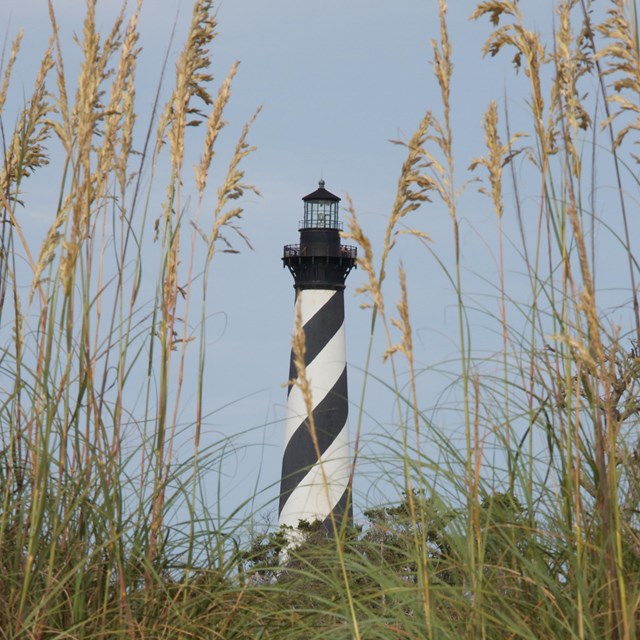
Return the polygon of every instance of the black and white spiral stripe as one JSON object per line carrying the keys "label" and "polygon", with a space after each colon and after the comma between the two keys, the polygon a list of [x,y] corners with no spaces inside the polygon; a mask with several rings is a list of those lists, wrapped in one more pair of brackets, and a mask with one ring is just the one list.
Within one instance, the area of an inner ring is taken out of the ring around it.
{"label": "black and white spiral stripe", "polygon": [[[345,356],[344,299],[342,290],[302,289],[297,292],[305,338],[305,357],[306,375],[312,390],[313,418],[317,440],[317,446],[310,430],[310,422],[302,392],[298,386],[289,384],[279,511],[279,524],[297,527],[301,519],[310,522],[321,520],[329,530],[332,511],[338,523],[350,508],[349,483],[351,468],[348,427],[347,373]],[[295,380],[298,374],[291,354],[290,380]]]}

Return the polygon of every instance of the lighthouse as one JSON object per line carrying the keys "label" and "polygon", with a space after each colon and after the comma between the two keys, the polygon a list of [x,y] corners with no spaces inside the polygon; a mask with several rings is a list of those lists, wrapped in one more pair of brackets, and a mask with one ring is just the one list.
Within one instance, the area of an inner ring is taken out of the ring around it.
{"label": "lighthouse", "polygon": [[340,198],[325,189],[325,183],[321,179],[318,189],[303,198],[305,215],[299,225],[299,244],[285,246],[282,260],[293,276],[296,295],[296,307],[301,316],[305,342],[304,362],[312,399],[312,415],[310,419],[301,389],[295,382],[298,377],[293,351],[291,355],[279,506],[279,524],[297,528],[301,520],[309,522],[321,521],[328,532],[332,533],[331,514],[339,527],[344,517],[351,518],[352,509],[350,492],[351,462],[348,425],[348,405],[344,318],[344,291],[346,278],[356,263],[356,247],[341,244],[340,231],[342,227],[338,214]]}

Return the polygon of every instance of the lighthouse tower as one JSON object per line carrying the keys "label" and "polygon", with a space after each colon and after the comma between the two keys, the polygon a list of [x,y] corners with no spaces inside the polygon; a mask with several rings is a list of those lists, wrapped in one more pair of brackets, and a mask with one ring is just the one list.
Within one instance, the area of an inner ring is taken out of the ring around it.
{"label": "lighthouse tower", "polygon": [[339,526],[343,517],[351,517],[350,475],[351,467],[348,426],[348,408],[344,321],[344,291],[346,278],[356,262],[356,247],[341,245],[340,236],[341,223],[338,218],[339,197],[329,192],[322,179],[317,190],[304,197],[304,219],[299,223],[300,244],[284,246],[283,265],[288,267],[295,281],[296,303],[300,310],[305,338],[305,359],[306,377],[311,388],[313,410],[311,420],[300,388],[292,383],[298,376],[292,352],[291,356],[279,509],[279,524],[297,527],[301,519],[311,523],[319,519],[330,533],[332,512]]}

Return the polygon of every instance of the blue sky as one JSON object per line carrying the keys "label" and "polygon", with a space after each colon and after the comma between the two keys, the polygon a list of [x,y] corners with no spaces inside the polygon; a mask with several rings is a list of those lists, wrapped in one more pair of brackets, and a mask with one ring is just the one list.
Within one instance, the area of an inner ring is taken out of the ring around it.
{"label": "blue sky", "polygon": [[[219,84],[235,59],[241,61],[228,111],[221,156],[233,145],[241,127],[259,105],[264,106],[249,137],[258,150],[245,162],[247,177],[262,195],[245,198],[244,227],[255,249],[235,256],[221,255],[214,260],[208,331],[209,338],[208,407],[213,413],[206,438],[230,437],[251,430],[242,440],[247,446],[231,447],[218,476],[224,506],[278,482],[285,401],[294,290],[291,277],[281,266],[282,245],[297,242],[297,223],[302,214],[302,196],[315,189],[322,173],[328,189],[343,198],[349,193],[379,256],[382,233],[395,196],[396,183],[405,153],[389,140],[408,140],[427,109],[441,117],[439,90],[431,69],[431,39],[438,37],[437,0],[325,0],[321,3],[297,0],[227,0],[218,6],[218,36],[213,46],[214,76]],[[452,113],[459,187],[472,176],[465,170],[473,158],[483,152],[482,116],[491,98],[508,107],[515,127],[527,118],[526,78],[514,75],[507,53],[492,61],[482,61],[481,47],[491,28],[487,20],[475,24],[468,19],[475,3],[454,0],[448,14],[454,66]],[[445,274],[430,254],[408,237],[399,243],[389,271],[389,311],[397,295],[395,265],[401,256],[407,269],[419,367],[426,370],[420,378],[421,399],[427,413],[448,398],[448,376],[441,375],[439,363],[457,357],[456,303]],[[489,311],[496,313],[497,243],[490,202],[471,184],[461,202],[464,279]],[[171,73],[191,15],[189,1],[145,0],[141,16],[142,50],[137,106],[142,113],[151,101],[175,19],[176,33],[168,55]],[[21,81],[27,94],[49,31],[45,0],[2,0],[0,19],[10,37],[23,25],[26,33],[17,69],[20,82],[12,95],[19,101]],[[384,339],[376,338],[373,373],[383,381],[370,384],[362,440],[372,453],[397,421],[392,394],[384,388],[390,372],[382,362]],[[368,341],[370,314],[352,294],[365,278],[360,269],[349,276],[347,294],[347,337],[351,400],[358,400]],[[410,224],[431,236],[433,249],[449,268],[453,265],[451,224],[446,209],[436,200],[413,215]],[[373,465],[355,480],[360,504],[393,497],[395,466]],[[81,0],[53,0],[63,38],[73,61],[72,33],[81,31]],[[552,33],[551,0],[521,2],[524,13],[545,37]],[[492,323],[480,313],[471,315],[480,353],[492,353],[501,347]],[[46,229],[49,213],[47,196],[34,189],[29,215],[37,228]],[[101,0],[98,21],[106,27],[120,1]],[[256,505],[272,501],[268,509],[275,510],[276,486],[259,497]],[[520,276],[515,261],[506,268],[515,283]],[[220,180],[225,168],[222,161],[214,178]],[[199,145],[186,163],[196,163]]]}

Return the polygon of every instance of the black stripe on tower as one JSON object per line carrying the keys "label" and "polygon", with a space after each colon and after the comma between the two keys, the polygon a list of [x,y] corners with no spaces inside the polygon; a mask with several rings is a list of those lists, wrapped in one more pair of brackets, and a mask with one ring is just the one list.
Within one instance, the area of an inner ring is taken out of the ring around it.
{"label": "black stripe on tower", "polygon": [[308,472],[319,460],[318,451],[321,457],[335,440],[346,424],[348,413],[347,388],[346,366],[339,379],[331,390],[313,411],[313,416],[317,442],[317,448],[311,433],[308,416],[302,421],[288,442],[283,456],[279,513],[281,513],[287,500],[296,487],[301,483]]}
{"label": "black stripe on tower", "polygon": [[[320,352],[334,336],[341,327],[344,321],[344,297],[342,291],[339,291],[328,300],[302,327],[305,339],[305,366],[309,366]],[[298,376],[292,351],[290,358],[289,382],[287,396],[291,391],[293,382]],[[296,302],[298,295],[296,291]]]}
{"label": "black stripe on tower", "polygon": [[[332,512],[335,519],[337,527],[339,528],[345,515],[351,521],[353,516],[352,511],[351,488],[350,484],[345,490],[337,504],[334,507]],[[331,534],[333,530],[333,525],[331,521],[331,514],[323,522],[324,529]]]}

